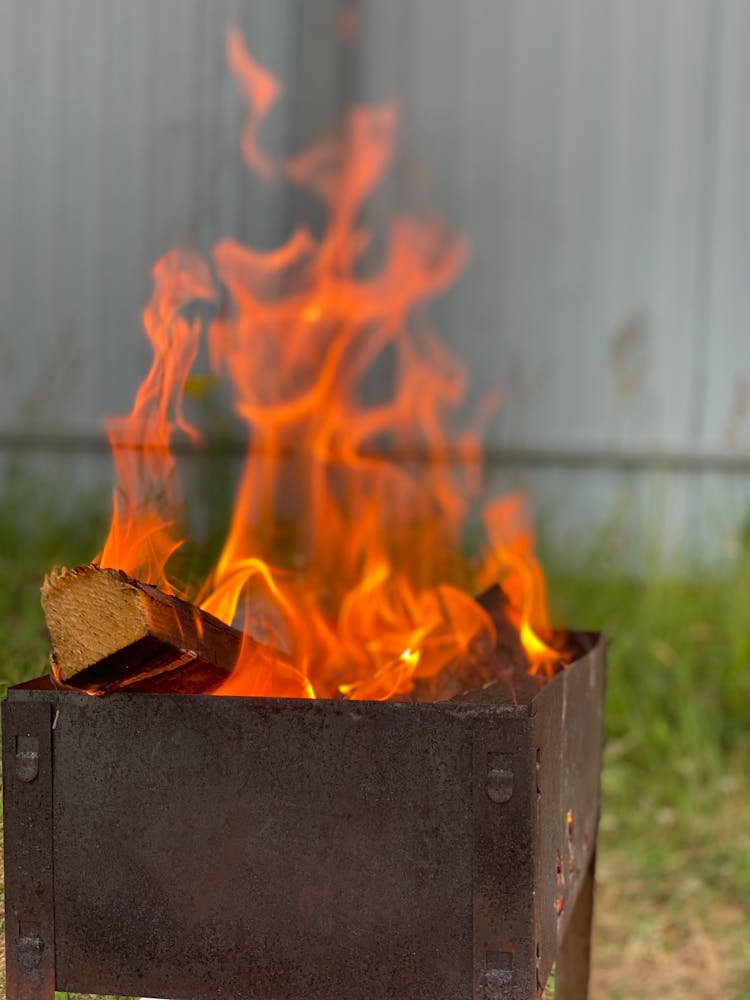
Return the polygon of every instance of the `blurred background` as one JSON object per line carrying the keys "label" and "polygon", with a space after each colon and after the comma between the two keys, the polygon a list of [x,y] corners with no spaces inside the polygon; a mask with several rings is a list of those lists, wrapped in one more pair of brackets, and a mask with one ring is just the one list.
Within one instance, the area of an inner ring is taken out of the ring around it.
{"label": "blurred background", "polygon": [[[558,618],[613,634],[595,997],[750,995],[750,799],[747,788],[750,717],[750,350],[750,7],[745,0],[361,0],[1,0],[0,5],[0,460],[2,672],[6,682],[41,671],[45,647],[35,590],[51,562],[84,563],[101,544],[112,475],[102,418],[127,411],[150,359],[138,316],[150,293],[150,267],[173,244],[206,249],[225,234],[266,249],[279,243],[305,210],[290,191],[251,178],[238,152],[245,109],[225,65],[224,32],[239,24],[255,57],[285,82],[288,91],[263,128],[263,143],[280,153],[298,149],[330,128],[351,103],[401,98],[404,150],[424,171],[429,201],[473,243],[472,258],[457,285],[434,309],[436,324],[471,372],[474,398],[498,386],[504,402],[486,440],[490,488],[524,487],[532,503]],[[224,510],[226,477],[210,454],[196,474],[208,507]],[[399,199],[398,176],[383,198]]]}

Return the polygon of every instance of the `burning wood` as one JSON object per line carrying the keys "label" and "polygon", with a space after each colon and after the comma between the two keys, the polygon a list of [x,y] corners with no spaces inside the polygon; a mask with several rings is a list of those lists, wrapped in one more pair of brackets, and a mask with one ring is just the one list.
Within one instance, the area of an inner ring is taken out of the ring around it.
{"label": "burning wood", "polygon": [[[257,663],[275,661],[277,667],[291,666],[284,654],[263,645],[193,604],[113,569],[103,569],[93,564],[73,569],[53,569],[42,584],[41,599],[52,647],[53,674],[59,683],[101,694],[122,688],[179,693],[209,693],[227,681],[240,656],[256,655]],[[530,666],[518,634],[506,617],[507,599],[496,585],[478,599],[493,622],[494,635],[482,632],[461,656],[451,660],[438,674],[415,680],[411,696],[421,701],[447,701],[470,689],[504,682],[505,675],[522,676]]]}
{"label": "burning wood", "polygon": [[70,570],[63,568],[55,569],[45,578],[41,591],[41,599],[53,651],[53,668],[56,678],[64,684],[100,691],[181,670],[181,681],[175,688],[185,690],[185,668],[189,668],[191,689],[210,689],[225,680],[233,668],[244,643],[252,644],[253,640],[198,607],[116,570],[100,568],[92,564]]}
{"label": "burning wood", "polygon": [[[478,633],[463,653],[452,660],[438,674],[422,679],[416,679],[413,692],[416,701],[448,701],[464,696],[468,690],[482,690],[486,685],[505,683],[512,690],[513,682],[520,677],[529,676],[530,662],[521,642],[518,631],[507,617],[508,601],[500,586],[494,585],[477,598],[477,602],[487,613],[492,623],[493,633],[486,631]],[[510,690],[509,701],[516,700]]]}
{"label": "burning wood", "polygon": [[[219,693],[258,697],[445,700],[494,680],[503,661],[551,678],[561,660],[547,616],[545,585],[523,499],[514,493],[483,505],[484,539],[468,563],[463,557],[464,521],[480,491],[481,431],[490,410],[482,406],[473,425],[455,426],[467,380],[461,364],[428,323],[425,306],[457,277],[468,254],[468,244],[431,212],[398,213],[389,223],[374,259],[366,249],[381,242],[381,232],[368,232],[366,205],[391,167],[400,126],[394,103],[352,109],[337,130],[290,157],[271,155],[258,144],[259,126],[284,89],[248,52],[239,31],[229,30],[228,62],[249,110],[241,147],[249,167],[320,200],[328,219],[319,232],[296,226],[286,241],[267,254],[225,238],[213,247],[209,261],[192,252],[170,251],[154,266],[154,291],[142,317],[154,357],[129,414],[108,421],[117,477],[109,534],[95,561],[171,590],[169,559],[184,539],[180,525],[183,501],[172,443],[175,433],[197,434],[184,418],[183,399],[197,358],[207,355],[214,374],[228,380],[237,417],[245,425],[248,445],[226,538],[200,592],[201,611],[127,578],[90,568],[50,577],[43,596],[60,681],[90,684],[92,671],[120,685],[147,670],[166,677],[154,658],[194,657],[231,680]],[[470,596],[497,581],[505,593],[499,620]],[[203,301],[222,304],[205,323],[192,306]],[[383,365],[393,372],[377,393],[370,381]],[[262,646],[221,624],[235,621]],[[374,457],[382,451],[412,458],[399,462]]]}

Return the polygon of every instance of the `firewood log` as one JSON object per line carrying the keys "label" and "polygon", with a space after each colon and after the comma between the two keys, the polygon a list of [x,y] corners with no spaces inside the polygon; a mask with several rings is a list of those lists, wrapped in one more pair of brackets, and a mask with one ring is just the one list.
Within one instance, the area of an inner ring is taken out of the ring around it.
{"label": "firewood log", "polygon": [[484,633],[476,636],[465,651],[450,662],[435,676],[415,680],[413,695],[416,700],[433,701],[448,701],[461,698],[467,691],[480,689],[489,684],[497,682],[502,676],[523,678],[528,673],[529,661],[521,643],[517,629],[512,625],[506,614],[507,599],[499,585],[494,585],[477,598],[478,603],[485,609],[493,623],[495,634],[493,639]]}
{"label": "firewood log", "polygon": [[192,665],[195,676],[189,689],[210,689],[222,681],[235,666],[242,643],[254,641],[196,606],[115,570],[86,565],[72,570],[57,567],[47,575],[41,589],[41,600],[53,653],[55,677],[64,684],[101,692]]}

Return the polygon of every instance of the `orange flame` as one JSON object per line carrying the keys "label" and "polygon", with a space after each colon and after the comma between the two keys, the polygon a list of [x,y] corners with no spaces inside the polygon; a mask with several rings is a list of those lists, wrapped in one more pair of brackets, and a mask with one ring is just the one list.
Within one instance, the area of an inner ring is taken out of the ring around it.
{"label": "orange flame", "polygon": [[137,574],[169,591],[173,589],[165,573],[166,562],[181,542],[175,531],[180,502],[174,459],[170,451],[170,440],[174,429],[180,429],[193,437],[198,435],[182,416],[182,402],[185,383],[199,348],[200,323],[187,321],[179,314],[182,307],[199,298],[214,299],[214,288],[207,266],[197,257],[170,250],[153,268],[154,292],[143,314],[144,328],[155,352],[152,366],[140,388],[131,415],[108,421],[109,438],[116,466],[118,486],[113,499],[113,511],[108,538],[98,559],[102,565]]}
{"label": "orange flame", "polygon": [[547,614],[546,582],[541,568],[533,554],[533,533],[524,497],[516,492],[489,502],[484,511],[484,521],[489,541],[479,582],[480,586],[487,586],[496,581],[500,582],[509,601],[508,616],[519,632],[522,643],[531,663],[531,673],[542,671],[550,675],[561,653],[541,637],[552,635]]}
{"label": "orange flame", "polygon": [[[479,585],[500,578],[509,599],[509,613],[535,670],[550,672],[560,655],[550,646],[543,576],[533,554],[531,534],[520,496],[504,497],[485,508],[489,544],[482,565],[474,569],[461,554],[462,525],[480,485],[481,441],[475,430],[450,439],[445,424],[464,396],[467,381],[461,365],[427,322],[424,306],[456,280],[469,247],[435,216],[398,217],[391,226],[377,266],[372,233],[365,228],[361,210],[391,162],[398,126],[397,108],[390,104],[354,109],[336,133],[287,161],[273,159],[259,146],[259,128],[282,91],[277,81],[251,58],[238,31],[229,31],[226,57],[249,109],[241,146],[246,163],[269,182],[282,178],[317,195],[328,209],[328,227],[320,238],[300,226],[280,248],[263,254],[230,240],[219,241],[212,253],[212,270],[196,256],[169,252],[154,269],[154,293],[143,320],[155,357],[129,416],[108,424],[118,478],[111,529],[99,561],[170,589],[166,566],[177,545],[180,498],[170,440],[176,429],[195,435],[180,412],[185,384],[197,354],[203,326],[182,316],[183,307],[197,299],[227,302],[206,330],[210,364],[231,386],[236,414],[248,429],[248,447],[227,537],[213,571],[196,598],[202,607],[265,644],[269,655],[244,650],[220,693],[382,699],[408,695],[419,681],[432,678],[463,655],[478,636],[495,636],[490,616],[468,595]],[[373,402],[367,378],[374,364],[390,369],[390,396]]]}

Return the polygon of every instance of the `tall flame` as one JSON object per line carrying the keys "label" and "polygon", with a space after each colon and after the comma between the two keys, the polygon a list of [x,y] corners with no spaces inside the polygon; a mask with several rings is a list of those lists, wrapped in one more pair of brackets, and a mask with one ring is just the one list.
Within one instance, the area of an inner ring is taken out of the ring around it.
{"label": "tall flame", "polygon": [[[481,566],[473,566],[462,556],[462,526],[480,485],[481,441],[476,430],[449,439],[446,420],[462,401],[467,381],[463,368],[429,324],[424,307],[454,281],[466,261],[469,247],[434,215],[401,216],[393,221],[379,256],[362,209],[391,162],[398,126],[398,110],[392,103],[352,110],[338,131],[287,161],[270,156],[259,144],[259,129],[282,92],[280,84],[252,59],[239,32],[229,30],[226,57],[249,110],[241,147],[247,165],[271,184],[282,178],[318,196],[328,211],[328,225],[321,237],[301,225],[281,247],[264,254],[227,239],[214,246],[210,265],[194,255],[170,251],[154,268],[154,291],[143,320],[155,356],[129,416],[108,424],[118,479],[110,531],[99,561],[171,590],[167,562],[178,545],[181,500],[170,442],[175,430],[196,434],[181,414],[185,384],[197,356],[203,325],[185,318],[183,309],[198,298],[223,304],[205,332],[212,371],[229,381],[237,416],[247,427],[248,445],[227,537],[212,573],[195,598],[203,608],[285,654],[279,661],[244,650],[220,693],[382,699],[408,694],[462,656],[477,638],[495,635],[489,615],[468,595],[479,586],[499,579],[507,593],[510,616],[535,670],[550,671],[559,654],[550,646],[543,575],[534,557],[530,528],[520,496],[503,497],[485,508],[487,546]],[[367,379],[374,363],[389,370],[390,394],[373,402]]]}

